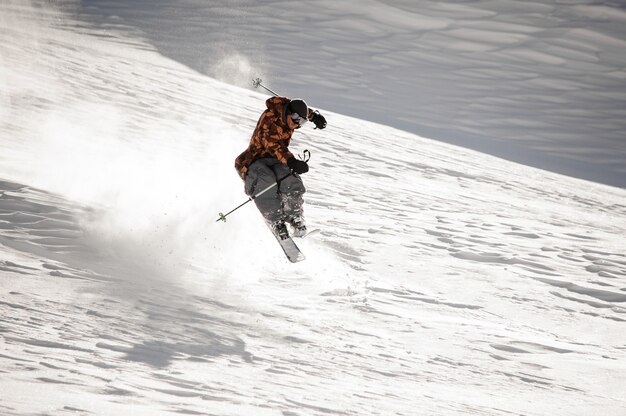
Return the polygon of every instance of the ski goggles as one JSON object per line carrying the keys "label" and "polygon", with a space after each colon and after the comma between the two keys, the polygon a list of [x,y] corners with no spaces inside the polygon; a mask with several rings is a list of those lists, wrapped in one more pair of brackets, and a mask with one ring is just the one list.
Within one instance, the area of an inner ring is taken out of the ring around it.
{"label": "ski goggles", "polygon": [[294,122],[296,122],[299,126],[303,126],[308,120],[304,117],[300,116],[299,114],[294,112],[290,116]]}

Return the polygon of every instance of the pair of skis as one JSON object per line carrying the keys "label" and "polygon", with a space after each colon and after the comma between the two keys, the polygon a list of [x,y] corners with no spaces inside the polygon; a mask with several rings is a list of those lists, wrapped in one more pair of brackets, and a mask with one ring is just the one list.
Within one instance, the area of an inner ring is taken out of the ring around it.
{"label": "pair of skis", "polygon": [[292,237],[285,238],[283,239],[279,236],[272,230],[272,231],[288,260],[292,263],[296,263],[305,260],[305,256],[304,255],[294,241]]}
{"label": "pair of skis", "polygon": [[[278,242],[287,258],[290,262],[295,263],[305,260],[305,256],[304,255],[294,241],[292,237],[285,238],[281,238],[268,224],[268,227]],[[320,231],[316,229],[305,234],[302,238],[305,238],[311,235]]]}

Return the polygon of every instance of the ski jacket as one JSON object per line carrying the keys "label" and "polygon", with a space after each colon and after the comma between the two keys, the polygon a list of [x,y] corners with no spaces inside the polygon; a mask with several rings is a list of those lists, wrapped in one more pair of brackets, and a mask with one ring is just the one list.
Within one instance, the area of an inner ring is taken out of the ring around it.
{"label": "ski jacket", "polygon": [[[274,158],[285,164],[293,155],[288,148],[292,136],[295,129],[300,127],[291,118],[287,116],[287,109],[290,99],[283,97],[272,97],[266,100],[266,105],[267,109],[261,115],[251,138],[248,148],[237,157],[235,161],[235,166],[241,178],[245,178],[249,166],[257,160],[263,158]],[[309,107],[307,119],[310,119],[313,114],[313,110]]]}

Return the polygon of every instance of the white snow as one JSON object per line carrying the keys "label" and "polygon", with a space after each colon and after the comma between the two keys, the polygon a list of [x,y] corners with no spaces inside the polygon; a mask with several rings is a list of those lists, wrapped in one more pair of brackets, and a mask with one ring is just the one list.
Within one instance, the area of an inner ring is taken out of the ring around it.
{"label": "white snow", "polygon": [[[217,215],[246,200],[233,165],[234,157],[245,147],[267,96],[215,80],[166,57],[121,26],[95,27],[51,7],[28,7],[20,1],[0,5],[0,129],[0,414],[5,415],[410,415],[556,415],[624,415],[626,372],[626,191],[528,167],[333,112],[320,105],[330,124],[326,130],[305,129],[294,136],[293,151],[312,150],[311,171],[305,175],[307,219],[322,232],[298,243],[308,258],[295,266],[287,262],[253,206],[246,206],[224,223],[216,223]],[[381,5],[376,14],[381,27],[398,20],[401,28],[434,31],[446,24],[451,8],[479,18],[494,15],[471,4],[432,4],[444,16],[439,20],[405,18]],[[433,44],[470,48],[490,44],[481,27],[431,37]],[[499,40],[505,44],[533,31],[531,24],[493,22],[493,29],[508,33]],[[503,2],[502,13],[522,7],[538,18],[551,10],[539,3]],[[551,65],[544,57],[522,47],[500,53]],[[232,79],[248,77],[247,70],[236,70],[246,57],[233,55]],[[315,2],[326,5],[349,21],[349,8],[330,2]],[[315,96],[315,80],[297,95]],[[507,121],[529,126],[527,117],[511,118]],[[578,30],[577,35],[592,43],[599,39]],[[556,109],[573,110],[554,96]],[[558,147],[558,141],[538,144]]]}
{"label": "white snow", "polygon": [[[74,13],[106,29],[113,23],[133,28],[131,33],[144,39],[164,55],[203,73],[227,82],[247,87],[252,76],[261,76],[278,91],[305,97],[325,109],[391,126],[547,170],[615,186],[626,188],[624,134],[626,130],[626,84],[623,80],[626,61],[626,31],[624,2],[605,0],[548,0],[520,1],[510,0],[434,1],[422,0],[296,1],[216,0],[162,0],[156,1],[88,0]],[[597,149],[601,152],[574,158],[570,157]]]}

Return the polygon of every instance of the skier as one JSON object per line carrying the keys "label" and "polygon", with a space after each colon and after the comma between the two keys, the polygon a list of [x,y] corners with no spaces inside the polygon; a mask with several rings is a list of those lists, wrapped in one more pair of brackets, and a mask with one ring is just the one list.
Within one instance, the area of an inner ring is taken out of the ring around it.
{"label": "skier", "polygon": [[303,195],[306,189],[299,175],[308,172],[309,168],[307,162],[296,158],[288,149],[293,133],[308,121],[312,121],[318,129],[326,128],[326,120],[319,112],[308,107],[304,100],[273,96],[266,101],[266,110],[262,113],[250,140],[249,147],[236,158],[235,167],[245,184],[244,188],[247,195],[252,195],[292,172],[294,173],[281,181],[279,185],[254,199],[259,210],[276,235],[282,240],[290,238],[286,223],[292,225],[294,237],[303,237],[306,233],[306,226],[303,215]]}

